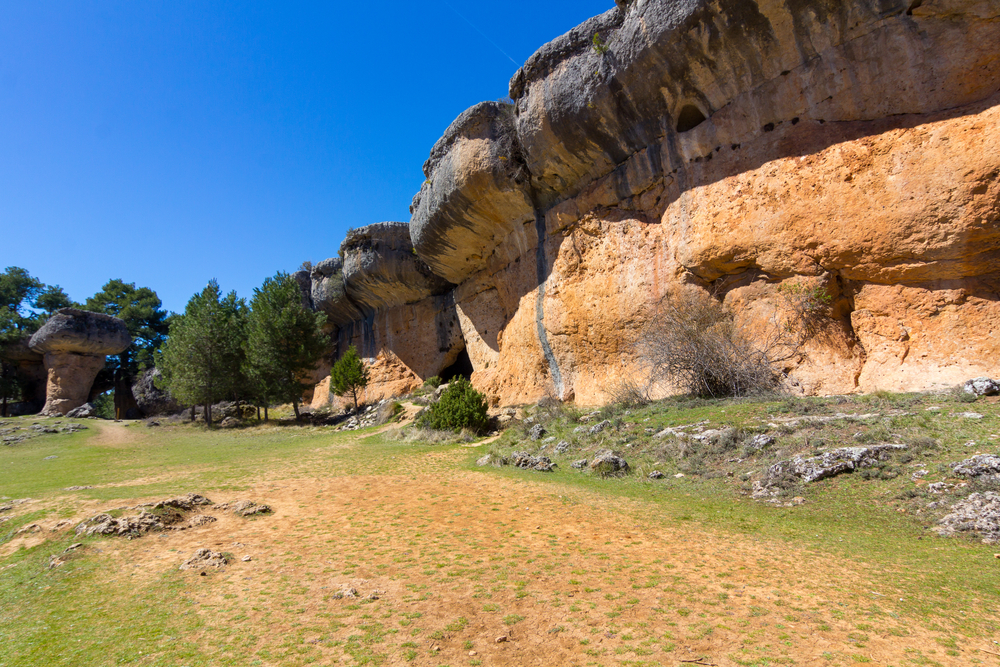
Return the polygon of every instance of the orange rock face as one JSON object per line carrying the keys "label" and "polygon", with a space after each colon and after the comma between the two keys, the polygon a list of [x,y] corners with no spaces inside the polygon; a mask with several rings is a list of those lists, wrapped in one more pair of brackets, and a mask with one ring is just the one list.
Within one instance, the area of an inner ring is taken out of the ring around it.
{"label": "orange rock face", "polygon": [[[347,334],[380,371],[376,392],[394,392],[435,374],[464,346],[474,370],[471,381],[497,404],[525,403],[549,396],[589,405],[607,402],[622,382],[644,383],[650,372],[644,346],[660,300],[679,289],[697,289],[729,306],[739,325],[761,342],[779,336],[788,351],[779,363],[789,389],[808,394],[941,388],[975,376],[1000,374],[997,335],[1000,299],[1000,5],[982,0],[712,1],[651,0],[619,5],[539,49],[511,80],[512,104],[484,103],[462,114],[434,147],[424,170],[428,179],[412,206],[410,233],[419,259],[456,285],[451,298],[378,311]],[[442,336],[441,322],[454,317],[453,335]],[[595,33],[604,39],[605,49],[592,47]]]}
{"label": "orange rock face", "polygon": [[[953,385],[971,376],[997,374],[1000,236],[1000,99],[941,114],[833,126],[802,123],[777,129],[758,143],[720,151],[719,156],[687,176],[700,184],[680,194],[675,187],[653,185],[661,210],[627,211],[598,205],[608,196],[599,183],[557,209],[548,219],[543,323],[562,377],[562,396],[588,405],[608,401],[610,389],[623,377],[642,378],[644,364],[636,345],[658,299],[681,284],[696,284],[720,297],[753,328],[794,318],[794,304],[782,295],[781,284],[812,284],[831,298],[816,331],[802,341],[802,353],[788,368],[790,385],[805,393],[928,389]],[[474,276],[457,290],[458,312],[474,368],[473,382],[501,404],[526,402],[559,393],[539,343],[534,251],[501,271]],[[576,220],[579,209],[594,209]]]}

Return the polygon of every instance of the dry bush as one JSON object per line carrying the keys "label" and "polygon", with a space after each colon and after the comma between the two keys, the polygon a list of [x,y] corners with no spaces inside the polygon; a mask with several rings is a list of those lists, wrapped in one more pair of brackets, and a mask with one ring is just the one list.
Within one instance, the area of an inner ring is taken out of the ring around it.
{"label": "dry bush", "polygon": [[611,404],[617,407],[626,409],[642,407],[651,403],[651,387],[649,383],[642,383],[632,378],[625,378],[611,385],[605,393],[609,396]]}
{"label": "dry bush", "polygon": [[659,304],[655,315],[641,335],[640,352],[650,366],[650,384],[665,383],[694,395],[712,397],[755,395],[777,391],[782,377],[779,364],[797,354],[798,343],[788,328],[775,321],[764,331],[749,332],[724,305],[711,296],[694,288],[685,288],[666,296]]}
{"label": "dry bush", "polygon": [[385,438],[391,441],[412,444],[447,444],[466,443],[474,441],[476,437],[472,431],[464,429],[459,432],[438,430],[413,426],[409,426],[386,433]]}

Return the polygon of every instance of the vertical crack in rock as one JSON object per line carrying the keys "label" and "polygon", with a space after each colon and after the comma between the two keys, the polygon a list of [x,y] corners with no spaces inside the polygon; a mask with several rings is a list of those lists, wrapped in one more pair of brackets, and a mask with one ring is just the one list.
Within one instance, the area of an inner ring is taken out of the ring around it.
{"label": "vertical crack in rock", "polygon": [[544,324],[544,303],[547,266],[545,254],[544,242],[546,233],[545,215],[540,209],[535,208],[535,222],[538,239],[536,251],[536,266],[538,282],[536,301],[536,323],[539,342],[549,367],[557,396],[562,400],[564,392],[563,382],[558,364],[550,346]]}

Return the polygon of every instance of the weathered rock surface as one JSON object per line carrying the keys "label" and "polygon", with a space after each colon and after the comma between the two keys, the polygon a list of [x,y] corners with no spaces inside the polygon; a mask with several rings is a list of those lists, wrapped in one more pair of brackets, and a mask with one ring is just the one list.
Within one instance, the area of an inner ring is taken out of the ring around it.
{"label": "weathered rock surface", "polygon": [[957,475],[968,478],[978,478],[991,477],[995,479],[1000,479],[1000,456],[985,454],[980,454],[960,462],[951,464],[952,471]]}
{"label": "weathered rock surface", "polygon": [[940,519],[936,532],[940,535],[947,536],[964,533],[975,533],[984,543],[993,544],[1000,542],[1000,495],[992,492],[974,493],[956,503],[951,509],[950,513]]}
{"label": "weathered rock surface", "polygon": [[[807,394],[946,388],[973,377],[999,374],[1000,282],[1000,5],[974,0],[796,1],[648,0],[621,4],[540,48],[510,82],[515,106],[480,104],[461,115],[435,145],[424,168],[428,179],[411,206],[413,247],[433,272],[456,284],[453,301],[476,387],[501,404],[526,403],[550,396],[596,405],[622,377],[642,377],[644,365],[636,344],[662,296],[687,284],[719,297],[761,339],[775,329],[802,332],[797,355],[782,366],[791,389]],[[816,290],[830,298],[814,321],[804,322],[797,289]],[[403,359],[408,342],[383,338],[368,357],[391,352]],[[351,326],[369,330],[381,311]]]}
{"label": "weathered rock surface", "polygon": [[225,567],[229,562],[228,558],[222,553],[213,551],[207,548],[202,548],[197,550],[193,556],[179,566],[179,570],[196,570],[208,568],[213,568],[217,569]]}
{"label": "weathered rock surface", "polygon": [[453,287],[448,281],[434,274],[424,261],[416,255],[410,236],[410,225],[404,222],[382,222],[349,231],[340,248],[340,253],[343,258],[343,272],[346,291],[351,300],[367,311],[371,311],[416,302],[430,296],[444,294]]}
{"label": "weathered rock surface", "polygon": [[501,267],[511,262],[532,246],[522,245],[519,253],[493,257],[494,252],[508,237],[521,235],[525,226],[534,224],[534,209],[529,190],[525,185],[527,170],[520,174],[522,158],[520,152],[513,106],[496,102],[484,102],[468,110],[456,119],[433,148],[424,170],[427,181],[411,205],[413,243],[420,257],[438,274],[457,284],[490,265]]}
{"label": "weathered rock surface", "polygon": [[795,477],[806,483],[812,482],[876,465],[887,458],[893,452],[907,449],[907,445],[897,444],[887,444],[870,447],[846,447],[827,451],[815,457],[797,457],[774,464],[767,470],[767,478],[774,479],[787,475]]}
{"label": "weathered rock surface", "polygon": [[176,414],[183,408],[167,390],[157,387],[156,382],[162,375],[158,369],[153,368],[145,371],[138,376],[132,387],[132,391],[137,404],[143,414],[149,417],[163,415]]}
{"label": "weathered rock surface", "polygon": [[607,449],[602,449],[596,453],[589,463],[589,466],[592,471],[603,476],[611,476],[628,474],[632,469],[620,452],[614,451]]}
{"label": "weathered rock surface", "polygon": [[29,344],[31,350],[44,355],[44,362],[48,377],[46,392],[46,402],[41,414],[52,415],[64,415],[73,409],[86,403],[96,375],[103,368],[106,355],[122,352],[131,344],[131,338],[123,321],[112,316],[69,308],[59,309],[31,338]]}
{"label": "weathered rock surface", "polygon": [[343,262],[338,256],[320,262],[313,266],[311,274],[311,300],[315,309],[326,314],[328,322],[337,327],[344,326],[362,317],[361,309],[352,301],[347,296],[343,272]]}
{"label": "weathered rock surface", "polygon": [[1000,384],[988,377],[979,377],[966,381],[963,385],[963,391],[968,394],[978,396],[990,396],[1000,394]]}

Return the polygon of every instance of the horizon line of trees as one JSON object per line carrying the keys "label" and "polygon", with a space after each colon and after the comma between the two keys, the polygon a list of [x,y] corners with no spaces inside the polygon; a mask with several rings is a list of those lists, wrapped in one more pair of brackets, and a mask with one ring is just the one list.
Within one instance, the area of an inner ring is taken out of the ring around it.
{"label": "horizon line of trees", "polygon": [[211,404],[224,400],[243,401],[266,409],[273,403],[292,403],[298,419],[298,403],[307,383],[301,379],[327,351],[329,342],[322,329],[326,317],[305,307],[297,281],[282,271],[256,289],[249,304],[232,292],[223,297],[216,279],[190,299],[183,314],[167,313],[154,290],[117,279],[110,280],[100,291],[82,303],[74,303],[59,285],[45,285],[21,267],[7,267],[0,276],[0,415],[7,416],[7,402],[27,399],[25,385],[16,372],[16,364],[2,357],[3,349],[29,338],[58,310],[69,306],[122,318],[133,340],[128,350],[109,356],[91,391],[91,401],[113,390],[114,418],[125,418],[138,407],[131,389],[139,375],[149,368],[160,368],[163,386],[183,405],[203,405],[207,423],[211,424]]}

